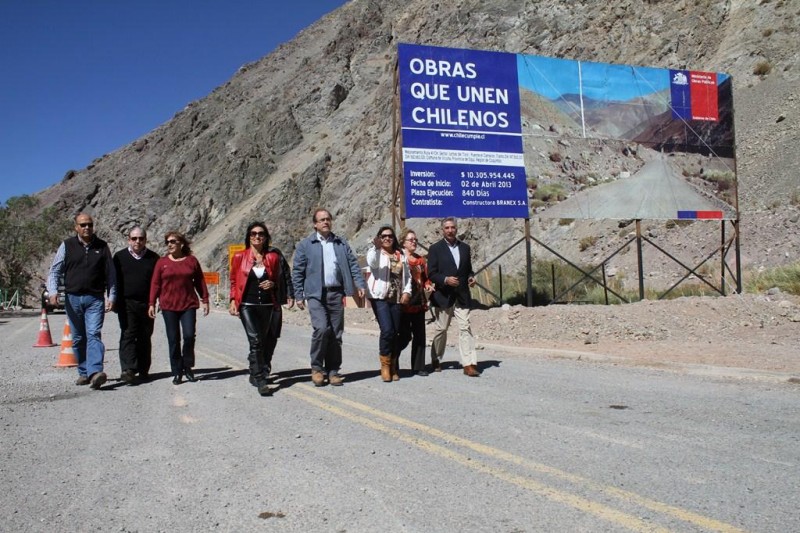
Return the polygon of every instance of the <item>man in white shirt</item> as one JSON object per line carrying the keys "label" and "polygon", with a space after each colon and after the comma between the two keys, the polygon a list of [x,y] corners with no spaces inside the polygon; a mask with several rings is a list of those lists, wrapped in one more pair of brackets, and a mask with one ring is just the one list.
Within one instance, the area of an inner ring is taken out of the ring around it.
{"label": "man in white shirt", "polygon": [[443,239],[430,246],[428,257],[428,275],[436,289],[430,298],[435,319],[435,332],[431,346],[433,371],[441,371],[441,361],[446,345],[447,333],[451,320],[455,315],[459,329],[459,348],[464,375],[471,377],[479,377],[481,373],[477,366],[477,357],[474,340],[470,327],[471,287],[475,285],[474,273],[471,261],[471,251],[468,245],[457,239],[457,226],[455,218],[449,217],[444,219],[441,226]]}
{"label": "man in white shirt", "polygon": [[297,305],[301,309],[308,307],[313,330],[310,351],[312,379],[315,386],[323,386],[326,379],[331,386],[342,386],[344,378],[340,373],[342,358],[341,346],[344,327],[344,296],[355,296],[363,300],[366,284],[355,255],[346,240],[332,232],[332,215],[325,209],[317,209],[312,216],[314,231],[297,244],[293,261],[292,278]]}

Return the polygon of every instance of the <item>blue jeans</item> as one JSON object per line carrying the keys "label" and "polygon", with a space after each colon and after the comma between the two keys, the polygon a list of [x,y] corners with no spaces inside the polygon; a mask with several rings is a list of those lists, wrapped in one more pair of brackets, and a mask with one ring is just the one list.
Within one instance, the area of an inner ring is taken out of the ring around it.
{"label": "blue jeans", "polygon": [[394,358],[398,358],[400,351],[400,341],[399,337],[400,333],[401,309],[399,304],[383,300],[376,299],[371,301],[372,308],[380,329],[379,344],[379,355],[390,356]]}
{"label": "blue jeans", "polygon": [[98,372],[103,372],[105,348],[101,338],[101,333],[104,322],[105,312],[105,298],[84,294],[66,294],[65,309],[70,323],[74,352],[78,361],[78,372],[80,376],[89,377]]}
{"label": "blue jeans", "polygon": [[[192,308],[184,311],[172,311],[162,310],[168,343],[170,364],[173,377],[182,376],[185,368],[191,369],[195,364],[195,355],[194,351],[195,341],[196,309]],[[184,343],[181,348],[181,335]]]}

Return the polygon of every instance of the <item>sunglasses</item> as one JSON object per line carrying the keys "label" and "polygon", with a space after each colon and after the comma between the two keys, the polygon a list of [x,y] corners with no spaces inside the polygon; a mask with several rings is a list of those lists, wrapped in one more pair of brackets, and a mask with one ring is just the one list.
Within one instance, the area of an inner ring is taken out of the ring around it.
{"label": "sunglasses", "polygon": [[94,224],[92,223],[80,223],[78,224],[81,228],[85,228],[88,227],[93,228]]}
{"label": "sunglasses", "polygon": [[145,241],[146,239],[146,237],[140,236],[137,236],[128,238],[132,241]]}
{"label": "sunglasses", "polygon": [[266,233],[265,232],[251,231],[250,234],[251,237],[265,237]]}
{"label": "sunglasses", "polygon": [[180,241],[176,239],[169,239],[165,241],[165,244],[176,244],[180,243]]}
{"label": "sunglasses", "polygon": [[380,237],[382,239],[393,239],[394,237],[394,235],[392,234],[381,234]]}

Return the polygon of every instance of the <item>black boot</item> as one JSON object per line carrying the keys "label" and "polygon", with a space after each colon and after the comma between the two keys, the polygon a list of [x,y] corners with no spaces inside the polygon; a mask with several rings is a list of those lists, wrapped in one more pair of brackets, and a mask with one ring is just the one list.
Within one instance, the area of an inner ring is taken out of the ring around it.
{"label": "black boot", "polygon": [[272,391],[269,387],[266,377],[262,374],[251,374],[249,378],[249,382],[255,387],[257,388],[258,392],[261,396],[272,396]]}
{"label": "black boot", "polygon": [[411,363],[414,370],[414,374],[418,376],[427,376],[429,375],[425,368],[425,346],[419,346],[412,350],[412,359]]}
{"label": "black boot", "polygon": [[270,389],[266,380],[262,380],[257,386],[258,393],[262,396],[264,397],[273,395],[272,394],[272,390]]}

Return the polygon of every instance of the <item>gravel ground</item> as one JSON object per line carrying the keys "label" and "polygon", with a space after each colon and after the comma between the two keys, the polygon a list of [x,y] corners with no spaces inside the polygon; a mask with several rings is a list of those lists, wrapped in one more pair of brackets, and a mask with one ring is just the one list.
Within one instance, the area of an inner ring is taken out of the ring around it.
{"label": "gravel ground", "polygon": [[[800,377],[800,298],[777,292],[773,294],[682,298],[660,301],[645,301],[623,305],[573,305],[538,307],[509,306],[472,311],[472,328],[481,351],[479,358],[486,358],[493,348],[546,357],[586,357],[622,364],[722,373],[735,376],[774,375],[780,378]],[[377,332],[377,325],[370,310],[348,308],[346,315],[347,327]],[[306,313],[286,312],[287,320],[297,324],[307,324]],[[450,335],[449,345],[454,346],[455,335]],[[432,335],[432,326],[428,325],[428,340]]]}

